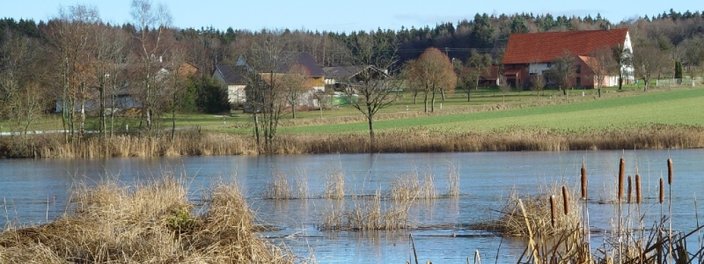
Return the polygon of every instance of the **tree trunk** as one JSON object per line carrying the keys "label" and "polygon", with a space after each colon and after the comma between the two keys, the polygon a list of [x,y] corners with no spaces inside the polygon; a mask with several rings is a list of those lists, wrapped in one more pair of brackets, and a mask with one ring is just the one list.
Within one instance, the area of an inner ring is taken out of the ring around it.
{"label": "tree trunk", "polygon": [[296,106],[295,102],[293,102],[291,103],[292,117],[294,119],[296,119]]}
{"label": "tree trunk", "polygon": [[467,87],[467,102],[470,102],[471,96],[471,87]]}
{"label": "tree trunk", "polygon": [[424,112],[427,113],[428,111],[428,93],[427,89],[424,93]]}
{"label": "tree trunk", "polygon": [[440,89],[441,97],[441,102],[445,102],[445,97],[446,99],[445,93],[445,89]]}
{"label": "tree trunk", "polygon": [[418,92],[416,89],[413,93],[413,104],[416,105],[416,101]]}
{"label": "tree trunk", "polygon": [[434,112],[434,107],[436,92],[435,88],[432,89],[431,102],[431,112]]}
{"label": "tree trunk", "polygon": [[[172,144],[175,138],[175,115],[176,109],[175,105],[173,106],[172,107],[172,121],[171,134],[171,138]],[[174,96],[174,100],[176,99]]]}
{"label": "tree trunk", "polygon": [[370,140],[370,153],[374,153],[375,151],[376,144],[375,143],[375,135],[373,127],[373,115],[369,114],[367,115],[369,132]]}

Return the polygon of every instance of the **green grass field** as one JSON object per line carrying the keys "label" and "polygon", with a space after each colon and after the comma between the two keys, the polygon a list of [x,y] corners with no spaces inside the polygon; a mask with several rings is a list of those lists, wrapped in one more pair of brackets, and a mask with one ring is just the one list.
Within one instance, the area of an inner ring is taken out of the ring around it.
{"label": "green grass field", "polygon": [[[451,131],[472,131],[485,132],[510,128],[539,129],[554,129],[568,131],[577,131],[639,126],[651,124],[678,124],[704,126],[704,89],[699,88],[695,89],[680,88],[678,89],[654,91],[635,95],[602,99],[598,99],[588,96],[582,101],[571,103],[523,108],[501,111],[428,116],[415,118],[394,120],[385,120],[376,122],[376,128],[380,130],[389,129],[399,129],[421,127]],[[367,128],[365,123],[290,127],[281,129],[283,133],[336,133],[365,132]]]}
{"label": "green grass field", "polygon": [[[375,122],[375,127],[378,131],[396,129],[424,128],[455,132],[473,131],[482,132],[510,129],[552,129],[566,131],[580,131],[661,124],[678,124],[704,126],[704,88],[654,89],[646,93],[634,86],[620,91],[614,88],[604,89],[602,98],[596,98],[596,90],[572,90],[567,98],[558,91],[548,89],[539,96],[534,91],[517,91],[503,92],[496,89],[482,89],[472,92],[472,100],[468,104],[464,90],[448,96],[441,109],[439,97],[436,106],[436,114],[423,114],[422,96],[417,97],[418,103],[414,105],[411,93],[400,94],[398,101],[380,112],[381,120]],[[296,120],[291,120],[291,113],[283,113],[281,134],[313,134],[366,133],[367,126],[359,112],[348,106],[320,111],[298,111]],[[206,131],[240,134],[251,133],[251,115],[234,111],[228,115],[196,114],[177,114],[176,125],[180,128],[199,128]],[[35,121],[29,130],[56,130],[62,128],[60,116],[50,115]],[[128,125],[132,129],[139,125],[138,117],[120,118],[115,121],[115,128],[123,129]],[[0,131],[9,131],[13,125],[11,121],[0,121]],[[171,127],[170,115],[164,115],[160,126],[165,129]],[[88,120],[87,129],[93,129],[98,126],[94,117]],[[419,117],[401,118],[409,113]],[[507,110],[485,111],[494,107]]]}

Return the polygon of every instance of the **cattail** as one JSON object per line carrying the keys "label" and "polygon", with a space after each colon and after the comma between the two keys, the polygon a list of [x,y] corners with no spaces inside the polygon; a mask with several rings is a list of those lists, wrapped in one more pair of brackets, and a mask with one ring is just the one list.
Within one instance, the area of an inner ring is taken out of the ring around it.
{"label": "cattail", "polygon": [[632,179],[630,175],[627,178],[627,203],[631,204],[632,192]]}
{"label": "cattail", "polygon": [[672,185],[673,179],[673,163],[671,158],[668,158],[667,162],[668,172],[668,185]]}
{"label": "cattail", "polygon": [[641,197],[641,182],[639,174],[636,174],[635,176],[635,180],[636,198],[636,203],[640,204],[642,200]]}
{"label": "cattail", "polygon": [[562,186],[563,204],[564,210],[564,214],[567,215],[569,214],[569,194],[566,186]]}
{"label": "cattail", "polygon": [[584,162],[582,163],[581,172],[581,198],[585,200],[587,200],[588,196],[587,195],[587,172],[586,167]]}
{"label": "cattail", "polygon": [[554,229],[555,225],[555,199],[554,195],[551,195],[549,199],[550,203],[551,221],[551,225]]}
{"label": "cattail", "polygon": [[664,182],[662,176],[659,180],[659,203],[662,204],[663,204],[664,200]]}
{"label": "cattail", "polygon": [[617,197],[619,202],[621,201],[623,197],[624,187],[624,180],[625,166],[625,162],[623,158],[621,158],[619,164],[618,184],[618,193]]}

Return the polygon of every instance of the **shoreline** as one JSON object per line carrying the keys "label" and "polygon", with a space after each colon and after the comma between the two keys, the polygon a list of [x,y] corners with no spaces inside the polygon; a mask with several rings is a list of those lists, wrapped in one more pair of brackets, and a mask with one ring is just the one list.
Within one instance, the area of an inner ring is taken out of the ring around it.
{"label": "shoreline", "polygon": [[[653,150],[664,149],[693,149],[704,148],[704,127],[681,125],[663,125],[656,124],[625,129],[594,130],[579,132],[571,132],[542,129],[522,129],[485,132],[451,132],[422,128],[382,131],[377,134],[377,144],[373,153],[421,153],[464,152],[530,151],[618,150],[627,149]],[[135,157],[147,158],[189,156],[259,155],[253,139],[249,136],[191,130],[178,133],[173,141],[167,135],[152,137],[129,135],[115,136],[104,141],[99,137],[90,135],[79,143],[64,143],[62,135],[34,135],[26,137],[10,137],[0,138],[0,158],[7,159],[25,158],[46,159],[89,159]],[[271,154],[278,155],[329,154],[336,153],[370,153],[368,134],[323,134],[321,135],[283,135],[278,138]]]}

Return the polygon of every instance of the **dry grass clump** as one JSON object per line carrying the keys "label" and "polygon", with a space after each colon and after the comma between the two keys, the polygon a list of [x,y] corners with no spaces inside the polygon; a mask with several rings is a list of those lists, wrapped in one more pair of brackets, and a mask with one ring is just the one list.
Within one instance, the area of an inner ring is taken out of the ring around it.
{"label": "dry grass clump", "polygon": [[370,200],[357,201],[352,209],[348,211],[342,211],[339,209],[333,209],[326,213],[320,228],[321,230],[352,231],[375,231],[384,230],[388,231],[405,229],[410,228],[408,221],[408,213],[410,206],[410,202],[396,202],[390,203],[384,210],[382,207],[382,200],[381,191],[377,190]]}
{"label": "dry grass clump", "polygon": [[[89,159],[111,157],[150,157],[173,156],[198,156],[221,155],[243,155],[256,154],[256,147],[246,136],[212,133],[203,133],[197,130],[190,130],[177,132],[173,139],[168,135],[147,136],[143,135],[118,135],[111,137],[102,138],[97,135],[87,135],[83,140],[65,143],[62,135],[37,136],[33,138],[34,143],[23,148],[32,148],[21,153],[9,153],[8,157],[59,158],[84,158]],[[0,142],[0,156],[2,156],[4,143]],[[24,149],[16,144],[12,149]]]}
{"label": "dry grass clump", "polygon": [[257,236],[252,214],[238,189],[233,186],[222,186],[215,189],[205,215],[194,215],[190,212],[193,205],[187,200],[186,191],[177,180],[169,179],[137,187],[132,190],[112,184],[105,184],[90,188],[79,188],[73,197],[74,211],[52,223],[36,227],[8,230],[0,234],[0,263],[64,263],[68,262],[89,263],[293,263],[291,256]]}
{"label": "dry grass clump", "polygon": [[452,198],[458,198],[460,194],[460,177],[459,168],[454,164],[450,164],[448,175],[448,191],[447,195]]}
{"label": "dry grass clump", "polygon": [[[502,210],[503,214],[502,216],[493,227],[497,231],[505,235],[519,237],[528,237],[529,233],[525,221],[524,216],[520,209],[518,201],[521,200],[525,209],[531,229],[534,233],[549,237],[563,230],[574,228],[581,222],[581,205],[577,199],[571,199],[564,195],[569,195],[565,187],[564,193],[560,186],[554,186],[549,190],[550,195],[546,194],[529,197],[520,197],[515,193],[511,194],[506,204]],[[554,206],[551,208],[551,197],[554,196]]]}
{"label": "dry grass clump", "polygon": [[268,184],[264,196],[265,199],[283,200],[292,199],[293,197],[286,175],[282,173],[274,173],[272,176],[272,180]]}
{"label": "dry grass clump", "polygon": [[[583,131],[579,132],[547,129],[511,128],[487,132],[462,132],[423,128],[398,129],[381,131],[376,134],[375,152],[392,153],[421,152],[519,151],[553,151],[586,150],[698,148],[704,148],[704,127],[677,125],[652,125],[627,129]],[[205,133],[198,130],[179,131],[173,140],[169,135],[150,136],[138,135],[122,135],[109,138],[104,141],[96,135],[89,135],[80,142],[65,143],[62,135],[29,136],[29,140],[19,140],[14,137],[0,138],[0,157],[17,158],[85,158],[183,156],[214,155],[255,155],[259,152],[253,140],[247,135],[236,135],[217,133]],[[270,154],[364,153],[370,152],[369,137],[363,133],[351,134],[293,135],[280,135],[275,141]]]}
{"label": "dry grass clump", "polygon": [[341,170],[337,170],[327,176],[326,181],[325,187],[324,198],[331,199],[337,199],[335,200],[343,199],[345,194],[345,187],[344,189],[345,183],[344,175]]}
{"label": "dry grass clump", "polygon": [[390,194],[391,199],[396,202],[413,201],[419,199],[433,199],[438,198],[435,187],[433,174],[429,173],[425,173],[423,181],[420,180],[417,173],[410,173],[406,174],[403,174],[393,180],[391,187]]}
{"label": "dry grass clump", "polygon": [[[429,152],[465,152],[488,151],[549,151],[594,150],[696,148],[704,148],[704,127],[673,125],[652,125],[630,129],[624,128],[609,130],[579,131],[581,132],[543,129],[506,128],[508,129],[486,132],[458,132],[439,129],[419,128],[387,130],[381,131],[376,134],[375,152],[390,153]],[[281,148],[276,152],[281,154],[292,153],[362,153],[369,152],[368,135],[362,134],[340,134],[326,135],[288,135],[281,138],[286,143],[287,149]]]}

